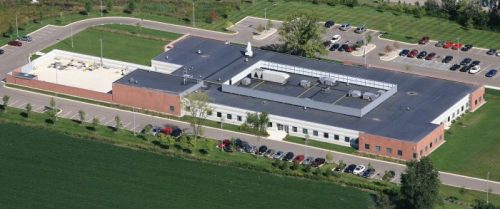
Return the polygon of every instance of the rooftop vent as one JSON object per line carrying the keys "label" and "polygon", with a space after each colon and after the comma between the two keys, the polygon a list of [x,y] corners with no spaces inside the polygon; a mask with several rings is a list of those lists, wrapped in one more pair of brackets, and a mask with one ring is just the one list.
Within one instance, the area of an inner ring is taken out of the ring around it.
{"label": "rooftop vent", "polygon": [[251,83],[251,79],[247,77],[246,77],[241,80],[241,84],[245,86],[249,86]]}
{"label": "rooftop vent", "polygon": [[134,83],[135,81],[133,77],[132,77],[130,78],[129,78],[128,82],[130,83]]}
{"label": "rooftop vent", "polygon": [[349,97],[354,97],[358,98],[362,96],[362,92],[359,90],[349,90],[348,94],[346,95]]}
{"label": "rooftop vent", "polygon": [[372,101],[379,97],[379,95],[371,92],[364,92],[362,96],[363,99],[370,101]]}
{"label": "rooftop vent", "polygon": [[327,77],[320,77],[319,80],[321,84],[329,86],[334,86],[336,81],[335,78]]}
{"label": "rooftop vent", "polygon": [[198,49],[197,54],[201,55],[202,53],[201,49]]}
{"label": "rooftop vent", "polygon": [[299,85],[305,88],[310,88],[311,86],[311,82],[308,80],[301,80]]}

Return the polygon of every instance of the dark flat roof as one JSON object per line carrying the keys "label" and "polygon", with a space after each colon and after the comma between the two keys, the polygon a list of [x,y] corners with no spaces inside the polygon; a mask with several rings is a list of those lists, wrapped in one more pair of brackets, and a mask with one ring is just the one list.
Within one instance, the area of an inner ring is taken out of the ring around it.
{"label": "dark flat roof", "polygon": [[[193,67],[194,76],[200,76],[209,81],[226,80],[230,78],[260,60],[290,65],[323,71],[330,72],[396,84],[398,85],[398,92],[361,118],[330,112],[311,109],[305,110],[301,107],[282,103],[268,101],[264,103],[261,99],[221,92],[219,84],[214,84],[206,90],[212,98],[213,103],[255,111],[265,111],[271,114],[359,131],[402,140],[413,141],[419,140],[437,127],[437,125],[429,123],[468,94],[479,87],[476,86],[444,80],[374,68],[369,69],[353,66],[349,66],[331,62],[305,58],[256,49],[254,49],[254,56],[246,63],[242,55],[245,46],[235,45],[228,45],[220,41],[190,36],[176,43],[175,48],[155,58],[155,59]],[[202,56],[196,53],[197,49],[202,49]],[[411,95],[407,92],[416,92],[416,95]],[[172,73],[181,75],[179,70]],[[164,56],[168,55],[169,59],[165,61]]]}
{"label": "dark flat roof", "polygon": [[165,74],[141,69],[137,69],[126,75],[115,82],[121,84],[146,88],[164,91],[179,94],[187,90],[197,84],[196,80],[191,79],[187,80],[186,85],[183,84],[183,79],[182,77]]}

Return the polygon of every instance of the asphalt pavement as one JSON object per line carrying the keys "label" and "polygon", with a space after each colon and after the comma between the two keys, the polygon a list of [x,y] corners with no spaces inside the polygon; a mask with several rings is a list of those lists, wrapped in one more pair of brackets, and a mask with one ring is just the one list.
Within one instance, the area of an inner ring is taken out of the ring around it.
{"label": "asphalt pavement", "polygon": [[[280,42],[276,33],[263,40],[254,40],[250,38],[254,35],[257,25],[267,21],[257,18],[246,18],[236,24],[232,29],[238,32],[230,34],[212,31],[134,18],[114,17],[106,17],[104,18],[95,18],[76,22],[66,26],[47,26],[31,34],[33,41],[25,44],[21,47],[14,47],[10,46],[4,47],[6,53],[0,56],[0,71],[2,80],[6,73],[28,62],[28,56],[70,36],[71,30],[75,33],[94,26],[113,23],[134,25],[139,23],[148,28],[197,36],[246,44],[250,40],[255,47]],[[57,98],[58,108],[62,110],[57,116],[72,119],[78,118],[78,110],[84,110],[87,115],[87,119],[91,120],[94,116],[100,119],[101,123],[105,125],[112,125],[115,115],[120,116],[126,129],[140,131],[146,124],[163,125],[176,125],[189,131],[189,125],[183,122],[115,109],[69,100]],[[324,157],[329,151],[317,148],[263,138],[214,128],[205,127],[205,136],[219,140],[234,137],[243,139],[254,145],[260,145],[264,144],[271,148],[287,151],[291,151],[297,154],[302,153],[317,157]],[[492,192],[500,195],[500,183],[491,181],[441,172],[440,177],[442,183],[453,186],[467,188],[480,191],[486,191],[486,188],[491,188]],[[28,103],[32,104],[34,111],[40,112],[49,102],[49,96],[2,87],[0,89],[0,96],[7,95],[11,96],[10,106],[22,108]],[[366,165],[370,164],[376,168],[378,172],[383,174],[384,170],[393,170],[398,174],[393,181],[397,183],[400,175],[405,169],[404,165],[341,153],[334,152],[334,161],[342,160],[348,164],[353,163]],[[333,58],[349,62],[358,62],[365,59],[347,54],[342,54]],[[431,73],[435,77],[442,76],[446,77],[450,75],[435,73],[440,71],[430,71],[422,70],[421,72]],[[384,41],[375,37],[373,43],[378,44]],[[479,84],[481,80],[468,79],[469,82]],[[372,59],[377,53],[372,52],[366,57]],[[395,66],[402,67],[395,62],[385,62]],[[276,27],[280,26],[280,21],[273,21]],[[376,61],[369,61],[369,65],[376,65]],[[413,68],[410,73],[415,73]]]}

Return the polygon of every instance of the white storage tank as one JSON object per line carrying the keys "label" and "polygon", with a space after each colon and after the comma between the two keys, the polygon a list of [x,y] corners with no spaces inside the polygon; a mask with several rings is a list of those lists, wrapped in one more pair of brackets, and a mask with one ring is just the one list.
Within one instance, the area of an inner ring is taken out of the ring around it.
{"label": "white storage tank", "polygon": [[252,73],[252,77],[264,80],[265,81],[274,82],[282,84],[285,84],[289,78],[291,76],[290,75],[286,73],[269,70],[265,70],[259,69]]}

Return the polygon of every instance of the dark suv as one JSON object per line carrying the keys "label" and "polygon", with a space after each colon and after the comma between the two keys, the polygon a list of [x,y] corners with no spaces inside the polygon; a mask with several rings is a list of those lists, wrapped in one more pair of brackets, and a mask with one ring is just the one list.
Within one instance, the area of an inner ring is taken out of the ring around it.
{"label": "dark suv", "polygon": [[354,170],[357,166],[355,164],[351,164],[345,168],[344,173],[353,173]]}
{"label": "dark suv", "polygon": [[292,152],[287,152],[285,156],[283,157],[283,161],[289,161],[293,159],[294,155],[294,153]]}
{"label": "dark suv", "polygon": [[335,22],[331,20],[327,20],[329,21],[326,21],[324,25],[326,28],[330,28],[335,25]]}

